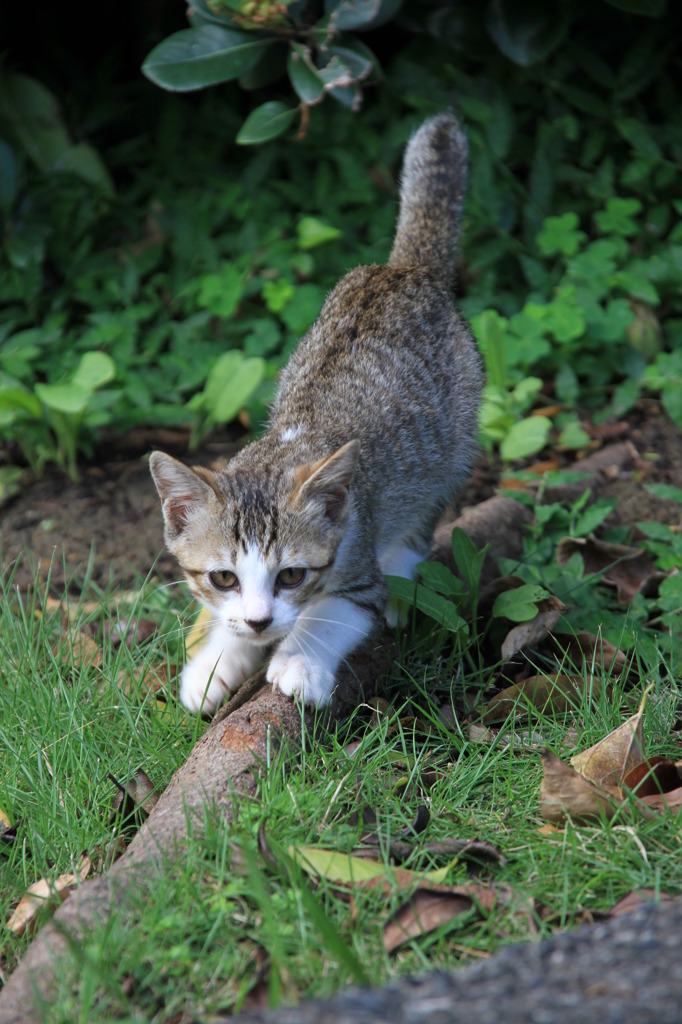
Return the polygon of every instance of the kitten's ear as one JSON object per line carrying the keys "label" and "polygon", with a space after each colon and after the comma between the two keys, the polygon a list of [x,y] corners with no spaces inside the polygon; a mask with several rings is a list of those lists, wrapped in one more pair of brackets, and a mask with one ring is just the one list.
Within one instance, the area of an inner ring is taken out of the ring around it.
{"label": "kitten's ear", "polygon": [[150,457],[150,470],[162,503],[162,509],[165,523],[170,536],[175,537],[182,531],[193,508],[205,503],[216,494],[209,481],[210,471],[201,469],[197,470],[192,469],[170,456],[161,452],[153,452]]}
{"label": "kitten's ear", "polygon": [[323,503],[326,517],[334,523],[340,522],[347,512],[348,502],[348,492],[360,455],[360,441],[352,440],[330,455],[321,460],[301,466],[297,471],[297,487],[293,497],[298,501],[314,500]]}

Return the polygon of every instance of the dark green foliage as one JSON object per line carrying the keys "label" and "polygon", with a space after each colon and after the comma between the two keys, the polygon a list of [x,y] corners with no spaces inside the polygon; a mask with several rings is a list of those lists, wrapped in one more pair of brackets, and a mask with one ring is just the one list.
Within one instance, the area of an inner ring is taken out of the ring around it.
{"label": "dark green foliage", "polygon": [[[430,4],[332,4],[314,16],[343,18],[343,32],[365,29],[380,7],[389,20],[370,37],[386,75],[358,115],[342,104],[326,105],[324,116],[304,117],[305,137],[252,150],[231,144],[236,134],[262,139],[293,119],[291,101],[251,70],[249,82],[264,100],[242,125],[241,92],[209,91],[192,97],[166,96],[140,132],[122,123],[117,96],[69,99],[68,107],[99,128],[85,146],[77,119],[67,124],[52,94],[30,77],[3,71],[4,111],[0,132],[0,211],[3,226],[0,271],[0,421],[5,439],[36,467],[55,459],[75,472],[76,451],[90,457],[103,430],[123,432],[139,424],[192,424],[195,438],[245,407],[254,430],[262,423],[276,373],[318,310],[327,291],[351,265],[386,259],[398,200],[394,177],[405,141],[424,115],[455,104],[469,134],[472,170],[466,215],[461,305],[474,326],[486,359],[489,385],[482,416],[482,440],[511,460],[534,453],[553,440],[578,449],[587,442],[577,411],[601,418],[626,412],[643,392],[658,392],[669,415],[682,423],[679,278],[682,262],[678,181],[682,151],[676,69],[671,47],[676,18],[638,20],[604,5],[588,10],[568,5],[572,31],[558,31],[536,5],[518,1],[479,7]],[[289,35],[266,54],[289,50],[288,66],[303,108],[316,99],[319,82],[304,44]],[[86,393],[73,391],[82,358],[95,352],[113,361]],[[492,33],[537,49],[521,72],[492,44]],[[554,417],[529,415],[536,405],[564,406]],[[28,114],[34,100],[45,115],[39,132]],[[258,41],[248,24],[223,30]],[[226,4],[228,18],[246,18],[242,5]],[[289,6],[285,17],[303,19],[304,4]],[[220,17],[198,4],[206,28]]]}

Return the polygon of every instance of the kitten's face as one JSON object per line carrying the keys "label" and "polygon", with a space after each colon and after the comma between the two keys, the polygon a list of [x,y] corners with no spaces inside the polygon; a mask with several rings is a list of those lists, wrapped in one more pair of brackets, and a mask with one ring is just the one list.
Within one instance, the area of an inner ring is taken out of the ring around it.
{"label": "kitten's face", "polygon": [[192,470],[168,456],[155,452],[149,465],[162,501],[167,545],[181,565],[192,593],[232,632],[259,645],[271,645],[289,633],[302,609],[325,588],[348,517],[348,490],[359,453],[357,442],[351,442],[324,461],[277,472],[230,471]]}
{"label": "kitten's face", "polygon": [[333,562],[336,545],[326,548],[316,544],[271,549],[268,554],[264,554],[256,543],[252,542],[236,550],[215,544],[213,555],[199,571],[183,566],[190,588],[201,602],[212,609],[223,625],[234,633],[257,644],[268,645],[286,636],[291,630],[301,610],[324,586]]}

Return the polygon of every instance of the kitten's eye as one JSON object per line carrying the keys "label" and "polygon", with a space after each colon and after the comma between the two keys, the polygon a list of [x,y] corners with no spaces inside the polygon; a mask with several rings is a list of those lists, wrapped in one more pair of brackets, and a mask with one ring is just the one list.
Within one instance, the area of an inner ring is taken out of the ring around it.
{"label": "kitten's eye", "polygon": [[307,569],[300,567],[286,568],[280,571],[277,577],[277,584],[282,587],[287,588],[293,588],[301,584],[305,578],[307,573]]}
{"label": "kitten's eye", "polygon": [[215,570],[208,574],[211,582],[218,590],[230,590],[237,586],[238,582],[236,574],[228,570]]}

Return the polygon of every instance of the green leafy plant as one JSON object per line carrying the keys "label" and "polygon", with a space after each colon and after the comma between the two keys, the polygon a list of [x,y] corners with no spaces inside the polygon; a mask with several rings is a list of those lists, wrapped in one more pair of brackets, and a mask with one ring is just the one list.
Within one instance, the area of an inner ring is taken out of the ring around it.
{"label": "green leafy plant", "polygon": [[143,63],[143,73],[155,83],[172,91],[189,91],[236,79],[247,90],[271,83],[285,71],[299,103],[295,105],[272,99],[253,110],[240,129],[236,140],[244,145],[264,142],[285,132],[300,115],[304,128],[309,109],[329,95],[344,105],[357,110],[364,86],[378,77],[378,63],[372,51],[349,32],[376,27],[393,17],[400,5],[400,0],[331,0],[321,17],[317,5],[288,2],[255,2],[251,0],[201,0],[192,7],[192,27],[174,34],[155,47]]}
{"label": "green leafy plant", "polygon": [[35,468],[39,468],[47,461],[54,461],[67,470],[72,479],[77,479],[77,460],[78,446],[83,440],[83,432],[96,426],[113,396],[98,391],[115,377],[116,370],[112,359],[103,352],[91,351],[84,354],[72,374],[63,382],[50,384],[37,382],[32,391],[6,375],[0,376],[0,423],[7,437],[19,437],[25,450]]}
{"label": "green leafy plant", "polygon": [[[262,143],[279,136],[299,120],[299,138],[306,133],[310,111],[328,96],[356,112],[360,107],[364,90],[381,78],[381,67],[373,51],[354,35],[385,26],[402,14],[403,0],[325,0],[324,4],[294,0],[196,0],[188,14],[191,26],[160,42],[147,57],[141,70],[155,84],[172,91],[190,91],[234,80],[246,91],[269,87],[285,74],[295,102],[271,99],[253,109],[237,133],[237,143],[246,144]],[[405,19],[458,50],[497,48],[509,61],[526,68],[543,61],[566,40],[573,20],[582,14],[576,4],[550,8],[533,0],[490,0],[488,4],[453,10],[451,5],[404,4]],[[664,12],[664,0],[653,4],[643,0],[607,0],[636,14],[658,17]]]}

